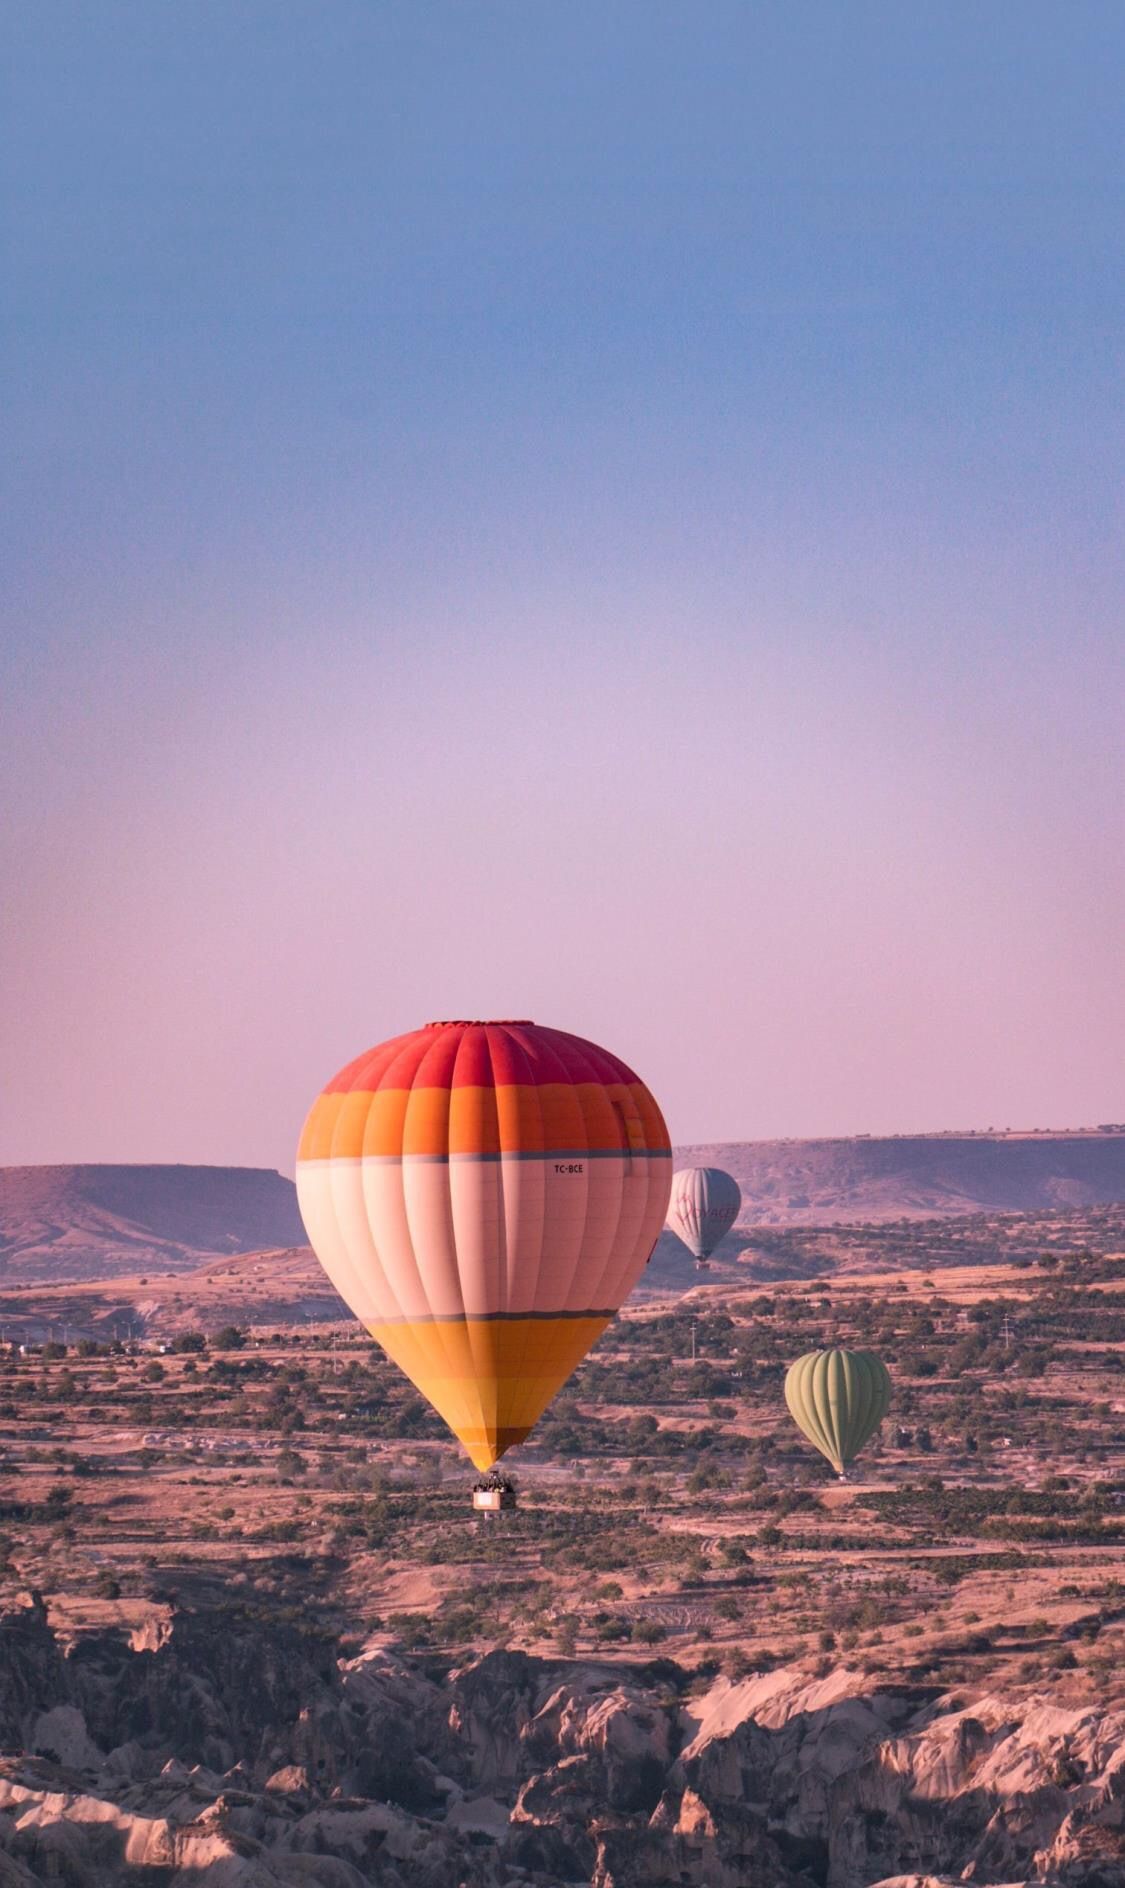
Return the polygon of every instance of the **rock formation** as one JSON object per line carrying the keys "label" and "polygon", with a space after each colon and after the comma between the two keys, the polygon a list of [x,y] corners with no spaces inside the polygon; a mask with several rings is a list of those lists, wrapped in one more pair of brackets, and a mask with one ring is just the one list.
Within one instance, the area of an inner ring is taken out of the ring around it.
{"label": "rock formation", "polygon": [[792,1670],[705,1686],[666,1659],[635,1666],[544,1660],[500,1650],[453,1669],[423,1668],[374,1643],[346,1659],[314,1618],[262,1602],[179,1610],[153,1645],[110,1630],[77,1636],[64,1654],[39,1601],[0,1623],[0,1888],[106,1888],[117,1883],[201,1888],[507,1888],[587,1883],[602,1888],[925,1888],[955,1882],[1125,1888],[1125,1714],[1061,1709],[1040,1697],[955,1699],[916,1689],[870,1690],[870,1681],[844,1668],[818,1681]]}

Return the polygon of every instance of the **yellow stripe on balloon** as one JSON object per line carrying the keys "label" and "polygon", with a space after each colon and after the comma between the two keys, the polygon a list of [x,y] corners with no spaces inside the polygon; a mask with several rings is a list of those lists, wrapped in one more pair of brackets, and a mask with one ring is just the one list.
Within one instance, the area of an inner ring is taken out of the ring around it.
{"label": "yellow stripe on balloon", "polygon": [[611,1320],[605,1313],[584,1317],[408,1321],[368,1324],[369,1332],[450,1427],[478,1469],[490,1468],[511,1445],[524,1439],[546,1407]]}

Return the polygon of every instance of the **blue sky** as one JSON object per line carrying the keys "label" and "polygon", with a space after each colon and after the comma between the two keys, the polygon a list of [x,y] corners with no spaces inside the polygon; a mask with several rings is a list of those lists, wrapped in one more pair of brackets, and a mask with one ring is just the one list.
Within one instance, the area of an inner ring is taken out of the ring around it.
{"label": "blue sky", "polygon": [[1121,401],[1124,17],[1117,6],[677,5],[41,4],[9,17],[4,143],[5,567],[5,973],[14,1001],[0,1158],[245,1158],[286,1165],[302,1109],[327,1073],[366,1043],[440,1013],[523,1013],[605,1039],[651,1079],[680,1138],[1119,1118],[1121,1103]]}

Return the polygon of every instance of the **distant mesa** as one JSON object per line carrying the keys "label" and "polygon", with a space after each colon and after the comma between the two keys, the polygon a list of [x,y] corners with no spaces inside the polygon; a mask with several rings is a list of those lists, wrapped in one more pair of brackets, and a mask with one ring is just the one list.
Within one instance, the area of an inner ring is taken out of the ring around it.
{"label": "distant mesa", "polygon": [[[743,1196],[737,1223],[716,1249],[715,1264],[736,1262],[750,1228],[792,1228],[955,1218],[976,1214],[1062,1211],[1125,1202],[1125,1128],[1104,1124],[1090,1130],[1052,1133],[973,1133],[681,1145],[673,1151],[676,1167],[720,1167],[735,1178]],[[38,1281],[98,1279],[153,1271],[188,1271],[217,1258],[306,1245],[292,1181],[269,1169],[175,1165],[74,1165],[0,1168],[0,1278],[14,1285]],[[678,1239],[665,1234],[643,1283],[651,1290],[697,1285],[693,1262]]]}
{"label": "distant mesa", "polygon": [[0,1277],[14,1284],[39,1280],[100,1278],[145,1270],[191,1270],[210,1258],[305,1244],[293,1182],[270,1169],[179,1165],[96,1165],[0,1167]]}
{"label": "distant mesa", "polygon": [[[954,1221],[977,1215],[1068,1212],[1125,1202],[1125,1130],[1104,1123],[1091,1130],[1022,1133],[988,1132],[681,1145],[674,1150],[676,1165],[723,1168],[737,1181],[743,1200],[734,1228],[718,1246],[711,1264],[714,1281],[737,1274],[740,1255],[760,1260],[768,1232],[919,1221]],[[644,1293],[690,1288],[700,1282],[678,1240],[663,1236],[641,1286]]]}
{"label": "distant mesa", "polygon": [[816,1225],[959,1216],[978,1212],[1022,1212],[1085,1207],[1125,1201],[1125,1129],[1101,1128],[1068,1132],[943,1133],[879,1138],[703,1144],[676,1148],[676,1158],[685,1164],[720,1166],[736,1178],[743,1196],[737,1225]]}

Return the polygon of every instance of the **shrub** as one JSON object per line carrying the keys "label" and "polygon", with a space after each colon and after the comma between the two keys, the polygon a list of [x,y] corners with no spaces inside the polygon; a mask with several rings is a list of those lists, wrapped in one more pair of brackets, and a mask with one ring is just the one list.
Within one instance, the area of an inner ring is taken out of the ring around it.
{"label": "shrub", "polygon": [[388,1620],[389,1629],[407,1649],[415,1649],[432,1641],[432,1623],[426,1615],[416,1612],[391,1613]]}
{"label": "shrub", "polygon": [[632,1640],[634,1634],[634,1628],[630,1621],[618,1615],[607,1615],[595,1621],[596,1636],[601,1642],[614,1643]]}

